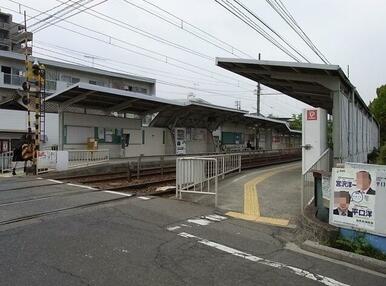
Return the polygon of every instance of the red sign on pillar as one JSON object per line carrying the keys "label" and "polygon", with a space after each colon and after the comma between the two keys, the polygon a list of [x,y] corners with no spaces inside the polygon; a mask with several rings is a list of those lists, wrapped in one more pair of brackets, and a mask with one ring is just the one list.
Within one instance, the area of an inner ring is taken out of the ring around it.
{"label": "red sign on pillar", "polygon": [[317,110],[307,110],[307,120],[317,120]]}

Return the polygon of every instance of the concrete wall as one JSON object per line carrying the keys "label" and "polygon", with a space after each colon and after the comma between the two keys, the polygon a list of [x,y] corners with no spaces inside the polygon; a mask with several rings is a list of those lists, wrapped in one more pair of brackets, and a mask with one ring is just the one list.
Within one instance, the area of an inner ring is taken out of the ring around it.
{"label": "concrete wall", "polygon": [[[167,137],[170,137],[170,133],[167,129],[159,128],[144,127],[140,130],[143,131],[145,136],[143,141],[142,136],[140,141],[145,143],[136,144],[138,143],[129,144],[129,146],[125,147],[125,157],[132,157],[137,156],[141,154],[148,156],[153,155],[159,155],[166,154],[166,142],[171,140],[166,140]],[[163,141],[163,136],[165,136],[165,141]]]}
{"label": "concrete wall", "polygon": [[[85,114],[71,113],[65,112],[67,113],[63,113],[63,126],[86,127],[94,128],[96,127],[103,128],[120,129],[135,130],[141,135],[141,120],[139,119],[118,118],[118,117],[95,115]],[[110,157],[121,157],[124,152],[122,151],[121,142],[115,143],[98,143],[98,149],[110,149]],[[69,144],[64,142],[64,138],[61,137],[65,134],[60,134],[61,138],[60,142],[63,144],[63,149],[86,149],[87,141],[82,144]],[[135,143],[142,142],[141,138],[139,139],[131,138],[131,142]]]}
{"label": "concrete wall", "polygon": [[213,143],[213,138],[212,134],[207,131],[206,129],[198,128],[189,128],[187,132],[186,148],[186,152],[189,154],[202,153],[212,152],[214,148]]}

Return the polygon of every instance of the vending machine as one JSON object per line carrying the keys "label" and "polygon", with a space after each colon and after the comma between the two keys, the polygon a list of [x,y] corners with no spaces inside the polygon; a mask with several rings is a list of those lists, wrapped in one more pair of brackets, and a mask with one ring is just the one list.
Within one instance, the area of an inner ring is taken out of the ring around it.
{"label": "vending machine", "polygon": [[177,155],[186,154],[186,128],[176,128],[175,131],[175,135],[176,153]]}

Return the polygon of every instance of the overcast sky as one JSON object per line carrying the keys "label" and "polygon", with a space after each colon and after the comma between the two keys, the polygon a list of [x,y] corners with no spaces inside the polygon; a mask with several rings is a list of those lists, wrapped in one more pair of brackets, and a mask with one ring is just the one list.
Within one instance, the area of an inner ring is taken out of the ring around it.
{"label": "overcast sky", "polygon": [[[191,93],[212,103],[235,108],[235,100],[241,100],[241,108],[254,112],[255,102],[254,90],[256,87],[255,83],[215,66],[214,57],[247,57],[245,54],[255,57],[261,52],[262,59],[271,60],[293,61],[289,57],[219,5],[213,0],[148,0],[187,22],[180,28],[181,22],[141,0],[94,0],[89,5],[104,2],[93,9],[107,15],[113,20],[121,21],[121,27],[84,13],[73,16],[67,20],[97,31],[104,34],[95,33],[65,22],[57,23],[69,31],[53,25],[34,34],[35,56],[59,59],[91,65],[94,60],[94,67],[105,69],[107,65],[112,70],[150,77],[158,79],[157,96],[176,99],[185,99]],[[299,24],[332,64],[340,65],[345,72],[350,64],[350,79],[367,103],[375,96],[375,89],[386,82],[385,70],[386,66],[386,26],[385,21],[386,1],[382,0],[311,0],[282,0]],[[314,62],[320,63],[319,59],[299,38],[264,0],[243,0],[241,1]],[[298,113],[305,105],[284,95],[262,95],[261,111],[264,115],[288,116],[293,113]],[[7,8],[18,11],[20,7],[16,2],[24,4],[20,10],[26,10],[28,17],[40,14],[27,6],[40,10],[47,10],[68,0],[0,0],[1,11],[12,13],[16,21],[22,21],[22,15],[3,8]],[[171,42],[167,44],[145,37],[127,29],[126,23]],[[186,31],[190,31],[203,38],[209,37],[186,23],[192,24],[222,41],[211,40],[213,44],[208,43]],[[130,2],[154,12],[163,14],[167,22],[126,2]],[[27,22],[33,32],[39,25],[32,26],[40,16]],[[77,31],[98,39],[97,40],[76,34],[70,31]],[[232,50],[231,46],[239,50],[233,55],[228,51]],[[267,88],[263,88],[262,94],[272,92]],[[171,46],[177,44],[188,52]],[[86,54],[98,57],[92,60]],[[91,0],[82,0],[86,3]]]}

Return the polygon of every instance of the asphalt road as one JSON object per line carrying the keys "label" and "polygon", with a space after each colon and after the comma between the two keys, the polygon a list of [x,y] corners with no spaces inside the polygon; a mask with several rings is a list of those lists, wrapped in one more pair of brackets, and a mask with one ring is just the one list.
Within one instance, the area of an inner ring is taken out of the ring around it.
{"label": "asphalt road", "polygon": [[[377,274],[299,253],[288,249],[287,241],[294,235],[294,230],[274,227],[227,218],[223,216],[215,216],[212,208],[165,198],[149,198],[125,197],[124,200],[93,206],[52,213],[29,220],[0,226],[0,285],[35,285],[39,286],[68,285],[251,285],[386,285],[386,278]],[[13,201],[12,205],[5,205],[0,216],[12,212],[16,216],[26,213],[37,213],[41,210],[49,210],[119,197],[119,194],[88,192],[81,195],[68,193],[64,198],[57,192],[76,192],[76,186],[52,185],[35,187],[22,195],[17,195],[19,191],[25,192],[25,188],[17,189],[18,184],[0,180],[0,201]],[[42,196],[42,194],[54,194],[54,197],[35,201],[27,201],[29,205],[27,209],[22,201]],[[12,199],[6,184],[15,189],[14,193],[16,197]],[[24,186],[25,182],[19,182]]]}

